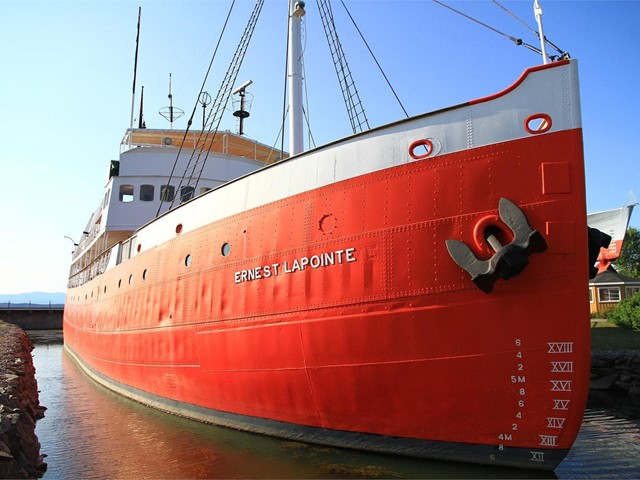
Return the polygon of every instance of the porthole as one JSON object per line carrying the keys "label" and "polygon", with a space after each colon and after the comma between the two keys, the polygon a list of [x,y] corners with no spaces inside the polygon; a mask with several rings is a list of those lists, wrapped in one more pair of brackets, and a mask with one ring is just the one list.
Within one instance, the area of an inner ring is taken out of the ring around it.
{"label": "porthole", "polygon": [[417,160],[421,160],[426,158],[430,156],[433,152],[433,146],[432,142],[428,139],[422,139],[414,142],[410,145],[409,149],[409,153],[412,158]]}
{"label": "porthole", "polygon": [[552,120],[550,116],[546,114],[542,113],[538,113],[529,116],[525,121],[525,125],[524,126],[526,131],[531,134],[539,134],[544,133],[550,130],[552,126]]}
{"label": "porthole", "polygon": [[436,138],[425,138],[414,141],[409,147],[409,151],[408,152],[411,158],[415,160],[421,160],[438,155],[442,148],[440,141]]}
{"label": "porthole", "polygon": [[104,285],[103,293],[106,293],[107,289],[106,285],[105,287]]}
{"label": "porthole", "polygon": [[192,258],[190,254],[189,254],[185,257],[185,261],[184,262],[186,267],[188,267],[190,266],[192,262]]}
{"label": "porthole", "polygon": [[175,233],[178,235],[182,232],[183,226],[182,224],[177,224],[175,228]]}
{"label": "porthole", "polygon": [[139,253],[141,250],[141,244],[138,244],[137,247],[137,252]]}
{"label": "porthole", "polygon": [[142,276],[143,280],[146,280],[147,276],[147,270],[146,268],[143,272]]}
{"label": "porthole", "polygon": [[225,242],[222,246],[221,249],[221,254],[226,257],[227,256],[229,255],[230,251],[230,244]]}
{"label": "porthole", "polygon": [[131,285],[133,281],[133,274],[132,274],[129,276],[128,283]]}
{"label": "porthole", "polygon": [[121,288],[121,284],[122,280],[120,279],[118,283],[118,288]]}

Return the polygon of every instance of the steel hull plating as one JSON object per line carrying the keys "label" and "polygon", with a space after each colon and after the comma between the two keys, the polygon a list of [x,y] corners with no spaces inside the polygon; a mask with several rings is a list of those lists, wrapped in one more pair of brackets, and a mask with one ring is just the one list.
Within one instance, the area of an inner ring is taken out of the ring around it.
{"label": "steel hull plating", "polygon": [[[379,169],[248,208],[188,231],[176,228],[174,238],[139,251],[137,255],[70,291],[65,309],[65,345],[92,377],[133,398],[174,413],[242,429],[327,444],[428,457],[539,468],[555,468],[572,445],[581,423],[588,388],[590,344],[587,280],[587,244],[581,128],[570,128],[457,151]],[[527,269],[509,281],[499,280],[490,294],[482,293],[448,255],[444,241],[453,238],[467,243],[480,258],[493,254],[482,233],[489,226],[497,227],[503,244],[509,242],[509,232],[497,217],[498,201],[503,197],[515,202],[549,246],[544,253],[531,255]]]}
{"label": "steel hull plating", "polygon": [[[567,453],[569,449],[535,449],[519,447],[510,447],[498,448],[494,445],[485,445],[393,437],[292,424],[255,417],[249,417],[226,412],[217,411],[156,396],[120,383],[100,374],[87,365],[67,347],[68,353],[91,378],[118,393],[155,408],[173,414],[216,425],[294,440],[339,447],[416,457],[455,461],[462,461],[481,464],[493,463],[505,466],[537,468],[549,468],[560,463]],[[537,457],[537,464],[532,463]]]}

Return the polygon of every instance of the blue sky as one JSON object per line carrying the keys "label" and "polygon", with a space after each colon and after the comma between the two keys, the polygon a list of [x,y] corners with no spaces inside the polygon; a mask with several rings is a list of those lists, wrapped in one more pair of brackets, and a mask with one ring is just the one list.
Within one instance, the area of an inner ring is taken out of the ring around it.
{"label": "blue sky", "polygon": [[[157,110],[168,105],[168,77],[172,73],[174,105],[191,112],[229,6],[228,0],[190,1],[14,1],[0,0],[0,165],[0,201],[3,222],[0,238],[0,293],[65,290],[72,243],[64,235],[77,239],[101,198],[110,160],[118,158],[120,141],[129,124],[135,40],[138,6],[142,7],[141,45],[139,54],[137,112],[140,86],[144,84],[145,118],[148,128],[169,128]],[[587,200],[589,212],[620,207],[631,190],[640,198],[636,122],[640,101],[640,1],[542,1],[546,37],[580,61],[582,104],[585,144]],[[418,114],[490,94],[508,87],[528,66],[540,63],[538,55],[428,0],[345,0],[348,7],[410,115]],[[244,133],[271,146],[279,136],[287,3],[283,0],[267,0],[237,83],[252,79],[253,106]],[[307,2],[305,55],[311,129],[318,145],[351,133],[314,1]],[[402,118],[403,114],[339,3],[333,5],[338,31],[372,127]],[[537,46],[534,35],[490,1],[448,1],[449,4],[510,35]],[[214,97],[254,1],[239,0],[207,88]],[[500,2],[530,26],[535,26],[531,1],[506,1]],[[236,131],[235,119],[228,114],[221,127]],[[630,222],[640,227],[640,212]],[[173,128],[184,128],[184,119],[175,123]]]}

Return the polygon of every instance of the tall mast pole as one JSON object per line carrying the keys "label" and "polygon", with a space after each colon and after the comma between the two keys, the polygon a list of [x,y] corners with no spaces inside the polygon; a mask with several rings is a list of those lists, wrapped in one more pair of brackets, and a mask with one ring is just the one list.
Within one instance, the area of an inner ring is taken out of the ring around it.
{"label": "tall mast pole", "polygon": [[542,9],[539,4],[538,0],[534,0],[534,13],[538,26],[539,35],[541,44],[541,50],[543,58],[543,63],[546,64],[548,63],[548,59],[546,51],[546,38],[543,31],[542,20]]}
{"label": "tall mast pole", "polygon": [[288,60],[288,82],[289,86],[288,90],[290,114],[289,131],[289,150],[291,155],[297,154],[303,151],[303,120],[302,97],[302,74],[301,57],[302,53],[301,30],[301,19],[305,15],[304,2],[295,0],[289,0],[289,35]]}
{"label": "tall mast pole", "polygon": [[134,65],[134,71],[133,80],[132,97],[131,108],[130,123],[130,127],[132,130],[134,123],[135,94],[136,81],[137,71],[138,53],[139,41],[140,25],[141,11],[141,7],[139,7],[137,27],[136,43]]}

